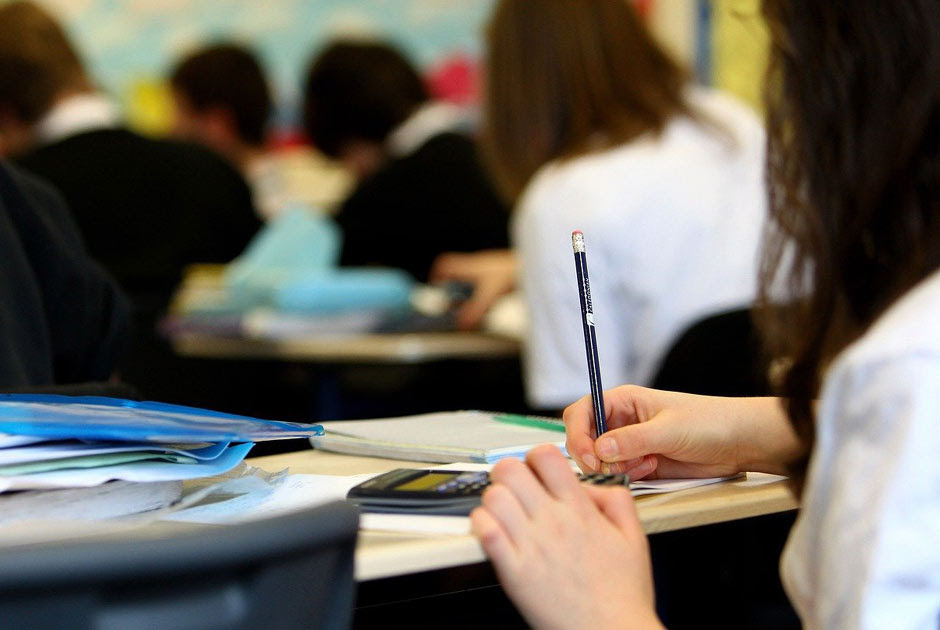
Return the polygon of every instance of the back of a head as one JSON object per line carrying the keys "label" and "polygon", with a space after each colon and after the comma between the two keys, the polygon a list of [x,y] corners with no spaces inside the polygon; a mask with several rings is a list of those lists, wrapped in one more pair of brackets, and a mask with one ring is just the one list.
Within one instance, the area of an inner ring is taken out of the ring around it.
{"label": "back of a head", "polygon": [[376,42],[340,41],[331,44],[315,58],[308,71],[304,99],[304,119],[306,130],[314,144],[327,155],[337,157],[345,143],[355,141],[383,142],[391,131],[410,116],[416,108],[428,99],[428,93],[417,71],[400,52],[388,44]]}
{"label": "back of a head", "polygon": [[[763,263],[761,301],[764,330],[772,354],[784,358],[779,391],[788,402],[788,413],[805,445],[813,445],[815,408],[826,368],[837,354],[867,330],[895,300],[940,267],[940,4],[935,0],[820,2],[813,0],[763,0],[771,37],[770,69],[766,85],[770,195],[770,218]],[[785,308],[779,308],[780,291],[799,298]],[[809,451],[801,461],[791,466],[791,474],[805,472]]]}
{"label": "back of a head", "polygon": [[612,146],[629,141],[646,132],[659,132],[673,115],[689,112],[681,92],[688,78],[652,38],[627,0],[502,0],[496,5],[487,30],[486,111],[484,129],[484,148],[495,178],[506,198],[514,199],[539,167],[552,160],[580,154],[599,146]]}
{"label": "back of a head", "polygon": [[259,62],[249,50],[239,45],[223,43],[204,48],[183,59],[171,74],[171,83],[174,90],[181,94],[195,111],[200,112],[217,107],[224,108],[231,112],[239,136],[245,143],[256,146],[264,143],[265,131],[272,104],[268,85]]}
{"label": "back of a head", "polygon": [[64,92],[89,89],[88,82],[77,53],[63,30],[53,17],[33,3],[18,1],[0,5],[0,107],[14,115],[23,123],[32,124],[41,118]]}

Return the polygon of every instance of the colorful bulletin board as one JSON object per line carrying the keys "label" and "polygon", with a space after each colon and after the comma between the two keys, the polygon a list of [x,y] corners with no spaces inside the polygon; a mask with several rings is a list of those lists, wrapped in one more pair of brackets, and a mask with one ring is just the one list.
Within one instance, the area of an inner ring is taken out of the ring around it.
{"label": "colorful bulletin board", "polygon": [[[478,96],[477,75],[482,44],[481,32],[494,0],[241,0],[38,0],[61,18],[77,43],[94,77],[123,107],[134,127],[159,134],[169,123],[169,99],[163,78],[176,59],[201,43],[226,38],[248,43],[258,52],[271,80],[278,101],[274,126],[289,128],[296,123],[300,80],[312,54],[334,35],[381,35],[399,44],[426,71],[434,93],[455,101],[473,104]],[[693,68],[702,82],[720,86],[758,106],[760,82],[766,58],[766,31],[759,17],[758,0],[633,0],[670,51]]]}

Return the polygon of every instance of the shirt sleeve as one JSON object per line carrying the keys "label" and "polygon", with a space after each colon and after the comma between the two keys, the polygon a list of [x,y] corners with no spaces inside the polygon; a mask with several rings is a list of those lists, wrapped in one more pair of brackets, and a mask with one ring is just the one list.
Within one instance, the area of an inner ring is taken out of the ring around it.
{"label": "shirt sleeve", "polygon": [[821,415],[832,420],[820,427],[808,489],[801,518],[808,522],[798,524],[801,577],[811,583],[796,586],[810,597],[813,605],[802,611],[807,628],[937,628],[940,617],[940,459],[940,355],[921,353],[843,372],[825,395]]}

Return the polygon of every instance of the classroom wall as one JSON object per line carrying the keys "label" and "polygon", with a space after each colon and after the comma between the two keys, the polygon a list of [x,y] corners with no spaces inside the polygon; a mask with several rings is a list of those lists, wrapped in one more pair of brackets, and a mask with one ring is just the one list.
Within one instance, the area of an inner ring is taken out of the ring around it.
{"label": "classroom wall", "polygon": [[[381,35],[398,43],[430,74],[433,89],[457,101],[473,102],[477,94],[476,70],[482,49],[481,32],[494,0],[241,0],[37,0],[62,19],[98,82],[122,105],[133,127],[158,134],[168,126],[170,108],[164,77],[176,59],[201,43],[224,37],[243,41],[256,48],[272,81],[278,103],[274,126],[290,130],[296,124],[300,80],[312,52],[336,35]],[[759,86],[766,58],[766,33],[758,14],[759,0],[633,0],[667,48],[692,69],[703,83],[715,83],[759,107]]]}
{"label": "classroom wall", "polygon": [[701,83],[719,87],[737,96],[757,109],[761,110],[761,87],[768,57],[769,34],[760,12],[760,0],[636,0],[641,8],[646,12],[651,29],[670,52],[690,69]]}
{"label": "classroom wall", "polygon": [[712,40],[710,51],[711,64],[710,75],[711,83],[736,95],[761,110],[761,92],[768,59],[769,45],[769,32],[760,12],[760,0],[709,0],[711,4],[711,24],[710,33]]}
{"label": "classroom wall", "polygon": [[380,35],[395,39],[421,66],[433,70],[452,62],[460,65],[464,57],[477,58],[480,46],[479,29],[489,11],[492,0],[255,0],[38,0],[64,21],[98,81],[124,106],[135,125],[155,132],[165,125],[167,102],[162,80],[176,59],[201,43],[226,36],[255,46],[271,79],[279,103],[277,122],[288,124],[294,122],[300,78],[313,50],[323,45],[328,39],[339,34]]}

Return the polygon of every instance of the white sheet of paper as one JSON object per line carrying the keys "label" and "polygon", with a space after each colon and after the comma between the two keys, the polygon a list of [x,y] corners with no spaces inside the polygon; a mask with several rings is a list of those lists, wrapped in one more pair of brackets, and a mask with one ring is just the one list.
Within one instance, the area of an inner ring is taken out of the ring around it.
{"label": "white sheet of paper", "polygon": [[389,514],[362,513],[360,517],[360,530],[434,535],[470,535],[470,518],[465,516]]}
{"label": "white sheet of paper", "polygon": [[[218,484],[207,496],[232,495],[227,499],[190,507],[164,515],[164,520],[217,524],[229,524],[262,519],[323,504],[330,501],[344,499],[350,488],[376,475],[368,474],[344,476],[297,474],[277,477],[271,482],[255,477],[239,478]],[[466,535],[470,532],[469,518],[461,516],[454,516],[362,513],[359,529],[432,535]],[[670,492],[718,482],[726,478],[658,480],[636,482],[630,486],[634,495]],[[453,463],[433,465],[427,468],[449,470],[491,470],[492,464]]]}
{"label": "white sheet of paper", "polygon": [[[658,494],[678,491],[716,483],[745,476],[742,474],[723,477],[676,479],[641,480],[630,483],[631,495],[636,496],[642,496],[650,494]],[[436,465],[432,468],[446,470],[491,471],[494,464],[466,463],[456,463]],[[775,475],[769,475],[770,479],[763,482],[766,483],[783,478]],[[573,472],[580,472],[574,461],[570,461]],[[757,473],[749,473],[754,476]]]}
{"label": "white sheet of paper", "polygon": [[673,492],[713,484],[743,476],[743,472],[741,475],[735,475],[724,477],[681,479],[640,480],[630,483],[631,493],[634,497],[652,494],[657,494]]}
{"label": "white sheet of paper", "polygon": [[0,477],[0,491],[95,486],[113,480],[136,481],[140,482],[182,480],[220,475],[236,467],[244,458],[252,447],[251,443],[231,445],[221,454],[213,460],[187,464],[153,461],[144,461],[94,468],[65,470],[16,476]]}
{"label": "white sheet of paper", "polygon": [[11,447],[16,447],[53,440],[53,438],[15,435],[4,433],[0,433],[0,449],[3,449]]}
{"label": "white sheet of paper", "polygon": [[218,524],[229,524],[262,519],[323,504],[335,500],[344,499],[349,489],[375,475],[371,474],[344,476],[298,474],[285,476],[269,483],[257,478],[238,479],[221,484],[209,496],[230,494],[235,496],[226,500],[194,506],[165,515],[163,520]]}
{"label": "white sheet of paper", "polygon": [[229,442],[222,442],[199,448],[180,448],[161,444],[140,442],[118,443],[95,443],[69,442],[67,443],[38,444],[0,449],[0,466],[47,461],[82,456],[103,455],[116,453],[139,452],[163,452],[177,454],[200,460],[211,460],[216,458],[229,446]]}

